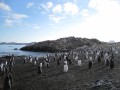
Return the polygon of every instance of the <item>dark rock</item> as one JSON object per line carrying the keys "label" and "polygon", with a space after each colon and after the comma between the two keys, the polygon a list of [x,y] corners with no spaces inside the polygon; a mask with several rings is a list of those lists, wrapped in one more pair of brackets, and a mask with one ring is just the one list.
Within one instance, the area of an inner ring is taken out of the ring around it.
{"label": "dark rock", "polygon": [[112,83],[110,80],[97,80],[93,83],[92,90],[117,90],[117,89]]}
{"label": "dark rock", "polygon": [[98,44],[102,44],[103,43],[96,39],[79,38],[72,37],[68,37],[66,38],[62,38],[55,40],[53,40],[49,41],[51,40],[41,42],[35,43],[31,45],[26,46],[20,49],[22,50],[29,51],[44,52],[63,52],[72,50],[77,48],[80,47],[85,46],[83,45],[90,46]]}

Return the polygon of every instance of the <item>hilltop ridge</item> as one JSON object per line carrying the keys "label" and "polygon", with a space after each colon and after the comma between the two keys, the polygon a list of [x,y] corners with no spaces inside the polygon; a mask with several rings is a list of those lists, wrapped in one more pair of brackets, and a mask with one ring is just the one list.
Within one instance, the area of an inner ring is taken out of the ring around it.
{"label": "hilltop ridge", "polygon": [[62,38],[55,40],[49,40],[41,42],[35,43],[31,45],[27,45],[27,46],[21,48],[21,50],[25,51],[29,51],[44,52],[58,52],[69,51],[75,49],[79,47],[86,46],[90,46],[100,44],[102,44],[102,42],[96,39],[92,39],[73,37],[64,37],[66,38]]}

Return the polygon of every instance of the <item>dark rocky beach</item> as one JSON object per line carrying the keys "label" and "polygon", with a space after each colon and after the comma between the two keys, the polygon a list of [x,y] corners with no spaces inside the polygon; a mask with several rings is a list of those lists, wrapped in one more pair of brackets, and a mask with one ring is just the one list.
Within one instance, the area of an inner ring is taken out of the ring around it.
{"label": "dark rocky beach", "polygon": [[[28,61],[27,63],[24,63],[24,59],[23,56],[19,57],[15,57],[15,64],[12,68],[11,75],[12,73],[13,79],[13,83],[12,90],[120,90],[120,55],[118,54],[114,54],[114,61],[115,67],[111,71],[110,67],[105,66],[103,58],[100,64],[99,62],[98,64],[97,60],[94,60],[93,67],[90,69],[88,69],[88,60],[84,59],[85,58],[81,59],[82,61],[82,66],[78,66],[76,61],[74,60],[72,60],[72,65],[68,64],[69,69],[67,73],[63,72],[63,68],[64,62],[63,60],[60,60],[61,65],[57,65],[57,62],[52,59],[51,60],[49,64],[49,67],[45,67],[43,64],[42,73],[43,74],[38,74],[38,66],[41,61],[42,60],[38,60],[36,65],[34,65]],[[4,90],[3,89],[4,80],[7,74],[5,74],[0,76],[0,90]],[[5,60],[7,59],[0,58],[3,62]]]}
{"label": "dark rocky beach", "polygon": [[[37,43],[23,47],[25,50],[32,51],[40,50],[52,52],[60,52],[58,53],[51,53],[51,55],[47,55],[44,57],[39,57],[23,56],[5,56],[0,58],[0,63],[5,63],[5,61],[9,61],[13,60],[12,63],[14,60],[14,64],[12,67],[12,71],[10,71],[11,74],[13,79],[12,86],[11,90],[120,90],[120,64],[119,45],[117,44],[107,44],[96,39],[89,39],[81,38],[69,37],[67,38],[63,38],[53,41],[46,41]],[[5,74],[0,74],[0,90],[3,90],[5,79],[8,74],[9,73],[3,73]],[[108,54],[109,58],[108,58],[110,63],[110,59],[113,58],[114,66],[114,68],[110,70],[110,65],[106,66],[105,63],[106,54]],[[68,71],[66,72],[63,71],[65,63],[64,61],[67,61]],[[88,64],[91,60],[90,59],[92,56],[92,68],[89,68]],[[78,66],[78,60],[81,60],[82,64],[82,66]],[[95,57],[101,56],[100,57],[100,61],[98,61]],[[41,63],[43,63],[42,68],[39,67]],[[39,72],[42,74],[38,74],[38,67],[40,71]],[[118,51],[118,53],[115,52]]]}

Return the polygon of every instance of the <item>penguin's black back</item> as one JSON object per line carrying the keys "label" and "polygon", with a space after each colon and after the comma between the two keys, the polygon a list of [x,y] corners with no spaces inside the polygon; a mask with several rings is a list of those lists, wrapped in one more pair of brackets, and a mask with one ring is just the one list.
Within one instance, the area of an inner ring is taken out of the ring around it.
{"label": "penguin's black back", "polygon": [[40,67],[39,65],[38,68],[38,74],[41,74]]}
{"label": "penguin's black back", "polygon": [[107,58],[106,62],[106,66],[109,66],[109,60]]}
{"label": "penguin's black back", "polygon": [[110,69],[113,69],[114,67],[114,61],[112,60],[110,60]]}
{"label": "penguin's black back", "polygon": [[10,89],[9,80],[9,76],[7,75],[4,82],[4,90],[9,90]]}
{"label": "penguin's black back", "polygon": [[98,62],[101,62],[101,58],[102,57],[98,56]]}
{"label": "penguin's black back", "polygon": [[89,61],[89,70],[92,66],[92,61]]}

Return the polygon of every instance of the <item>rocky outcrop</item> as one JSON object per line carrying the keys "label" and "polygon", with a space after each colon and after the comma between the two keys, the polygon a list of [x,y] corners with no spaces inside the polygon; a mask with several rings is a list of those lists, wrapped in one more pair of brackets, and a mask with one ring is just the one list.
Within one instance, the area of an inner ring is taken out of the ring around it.
{"label": "rocky outcrop", "polygon": [[102,44],[103,43],[96,39],[79,38],[72,37],[68,37],[66,38],[62,38],[55,40],[53,40],[49,41],[51,40],[41,42],[35,43],[31,45],[26,46],[20,49],[22,50],[29,51],[44,52],[58,52],[69,51],[77,48],[80,47],[85,46],[83,45],[90,46],[98,44]]}
{"label": "rocky outcrop", "polygon": [[116,88],[111,81],[112,80],[96,80],[93,84],[92,88],[89,90],[120,90],[120,88]]}

